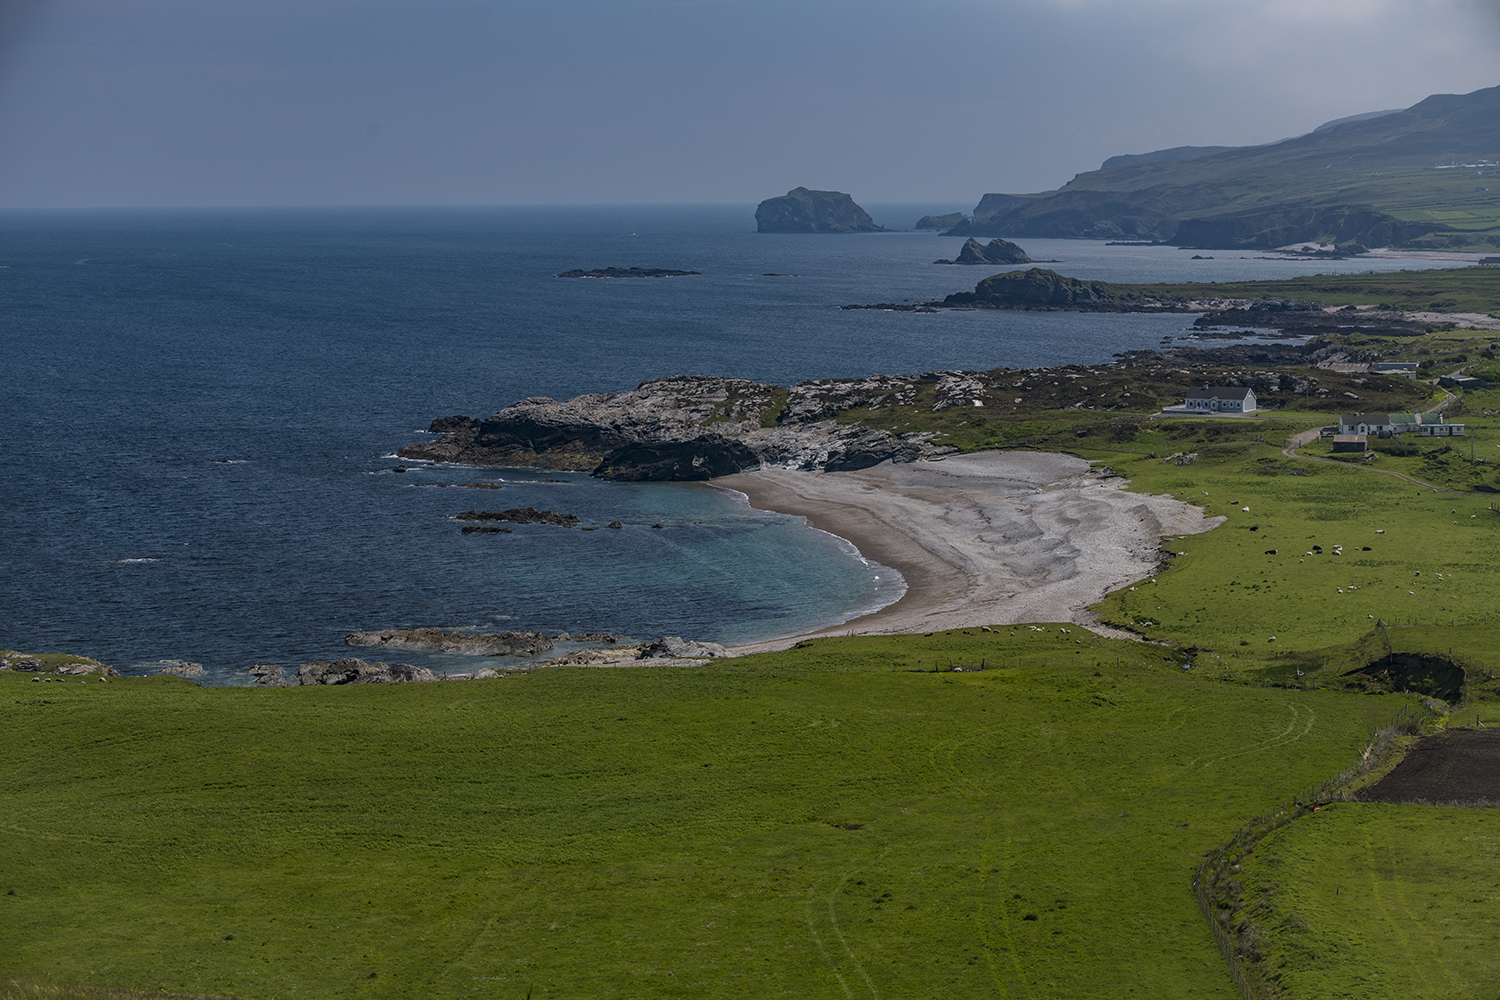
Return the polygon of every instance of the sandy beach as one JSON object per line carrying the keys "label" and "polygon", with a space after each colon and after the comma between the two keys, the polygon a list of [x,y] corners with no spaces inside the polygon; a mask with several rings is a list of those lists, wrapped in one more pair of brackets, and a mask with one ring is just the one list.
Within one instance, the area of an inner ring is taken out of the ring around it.
{"label": "sandy beach", "polygon": [[[1094,627],[1086,608],[1112,590],[1148,575],[1155,567],[1161,537],[1209,531],[1224,519],[1205,517],[1200,509],[1170,497],[1126,493],[1123,480],[1093,475],[1087,462],[1070,456],[1024,452],[988,452],[901,465],[886,463],[861,471],[822,473],[769,469],[716,478],[710,484],[744,494],[754,508],[804,516],[811,525],[851,541],[865,558],[899,570],[908,585],[904,597],[883,609],[809,635],[890,634],[1023,622],[1068,621]],[[796,638],[734,647],[737,654],[785,649]]]}

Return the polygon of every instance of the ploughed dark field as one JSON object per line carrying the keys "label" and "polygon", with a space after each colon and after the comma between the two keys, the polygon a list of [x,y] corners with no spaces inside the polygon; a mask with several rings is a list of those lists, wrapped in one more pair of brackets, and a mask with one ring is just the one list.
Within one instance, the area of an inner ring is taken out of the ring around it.
{"label": "ploughed dark field", "polygon": [[1500,730],[1461,730],[1422,739],[1386,777],[1360,794],[1361,801],[1391,803],[1473,804],[1500,803]]}

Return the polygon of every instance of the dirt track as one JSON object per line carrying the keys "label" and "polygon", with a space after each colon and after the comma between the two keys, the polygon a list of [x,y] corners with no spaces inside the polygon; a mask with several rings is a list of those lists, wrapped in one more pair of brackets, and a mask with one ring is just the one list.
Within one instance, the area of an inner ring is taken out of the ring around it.
{"label": "dirt track", "polygon": [[1422,739],[1388,775],[1357,795],[1361,801],[1392,803],[1463,804],[1500,804],[1500,729],[1492,730],[1459,730]]}

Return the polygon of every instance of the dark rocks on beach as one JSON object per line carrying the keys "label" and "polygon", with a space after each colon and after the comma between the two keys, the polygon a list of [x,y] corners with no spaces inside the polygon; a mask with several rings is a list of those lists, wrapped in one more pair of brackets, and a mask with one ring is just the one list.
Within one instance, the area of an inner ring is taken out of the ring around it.
{"label": "dark rocks on beach", "polygon": [[303,686],[383,683],[420,682],[435,681],[441,679],[439,674],[425,668],[403,663],[367,662],[353,658],[343,658],[332,662],[314,661],[302,664],[297,670],[297,684]]}
{"label": "dark rocks on beach", "polygon": [[555,646],[552,639],[540,633],[526,631],[489,634],[460,632],[444,632],[438,628],[421,628],[405,630],[398,629],[352,633],[345,638],[346,645],[355,646],[373,646],[485,656],[532,656],[549,651]]}
{"label": "dark rocks on beach", "polygon": [[504,521],[524,524],[544,523],[567,527],[575,526],[581,521],[578,516],[570,514],[562,514],[549,510],[540,511],[531,506],[521,508],[514,508],[499,512],[470,510],[453,515],[451,519],[469,521]]}
{"label": "dark rocks on beach", "polygon": [[913,461],[953,451],[930,443],[930,432],[899,434],[835,422],[835,415],[846,409],[878,402],[900,391],[916,391],[914,383],[940,381],[938,372],[929,376],[805,382],[790,389],[739,379],[685,375],[649,380],[628,393],[593,393],[562,402],[543,397],[522,400],[482,421],[444,419],[447,430],[438,441],[402,447],[400,454],[407,458],[482,465],[589,470],[598,478],[632,481],[694,481],[769,465],[808,470],[860,469],[886,460]]}
{"label": "dark rocks on beach", "polygon": [[708,642],[686,641],[676,636],[666,636],[661,639],[640,645],[636,658],[640,660],[655,659],[696,659],[725,657],[730,655],[723,645],[716,643]]}
{"label": "dark rocks on beach", "polygon": [[810,190],[804,187],[797,187],[784,196],[768,199],[760,203],[756,211],[757,231],[761,233],[843,233],[884,232],[863,209],[858,206],[848,194],[842,192]]}
{"label": "dark rocks on beach", "polygon": [[1020,246],[1002,239],[992,239],[986,246],[971,237],[965,243],[956,259],[934,261],[937,264],[976,265],[1003,265],[1030,263],[1033,261]]}
{"label": "dark rocks on beach", "polygon": [[289,686],[282,667],[274,664],[256,664],[250,668],[249,674],[257,685],[268,687],[285,687]]}
{"label": "dark rocks on beach", "polygon": [[658,268],[646,268],[635,266],[624,268],[611,266],[603,269],[583,270],[576,269],[555,274],[556,277],[571,278],[622,278],[688,276],[701,274],[701,272]]}

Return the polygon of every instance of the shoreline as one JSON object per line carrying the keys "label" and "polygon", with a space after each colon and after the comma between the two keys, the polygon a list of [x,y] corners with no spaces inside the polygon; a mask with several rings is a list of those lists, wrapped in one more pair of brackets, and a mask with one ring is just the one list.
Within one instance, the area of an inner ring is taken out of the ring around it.
{"label": "shoreline", "polygon": [[887,463],[855,472],[805,472],[773,468],[715,478],[708,485],[744,494],[753,508],[804,517],[810,526],[849,541],[865,559],[894,569],[906,580],[906,591],[893,603],[844,621],[794,636],[729,646],[733,655],[777,651],[806,639],[851,634],[899,634],[1025,622],[1068,621],[1116,636],[1121,634],[1095,624],[1087,607],[1117,588],[1150,575],[1156,566],[1161,537],[1207,531],[1223,521],[1173,497],[1127,493],[1122,479],[1094,474],[1086,461],[1061,454],[992,451],[900,465]]}

